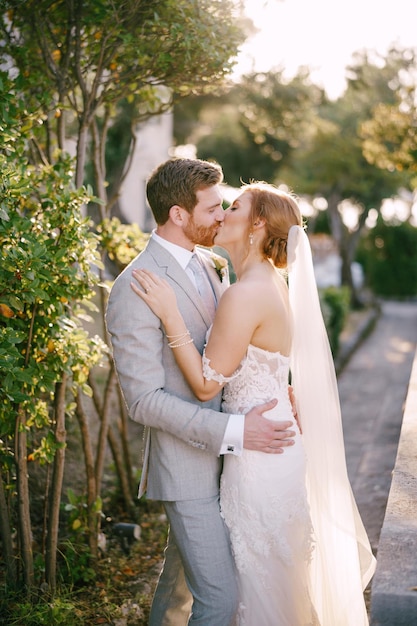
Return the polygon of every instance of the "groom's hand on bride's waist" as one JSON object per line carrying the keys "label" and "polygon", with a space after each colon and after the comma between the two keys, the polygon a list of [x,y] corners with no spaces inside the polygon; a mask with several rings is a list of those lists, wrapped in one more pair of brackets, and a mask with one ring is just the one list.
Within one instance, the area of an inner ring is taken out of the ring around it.
{"label": "groom's hand on bride's waist", "polygon": [[284,452],[284,448],[293,445],[295,433],[291,428],[294,422],[288,421],[273,421],[263,417],[264,413],[274,408],[278,402],[275,399],[271,401],[253,408],[245,416],[244,436],[243,445],[246,450],[247,449],[276,454]]}

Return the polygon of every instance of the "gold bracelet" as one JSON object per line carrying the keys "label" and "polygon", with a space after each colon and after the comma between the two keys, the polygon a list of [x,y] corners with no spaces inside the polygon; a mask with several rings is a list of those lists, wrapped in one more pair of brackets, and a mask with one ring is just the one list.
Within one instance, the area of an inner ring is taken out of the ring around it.
{"label": "gold bracelet", "polygon": [[173,342],[168,344],[171,349],[179,348],[180,347],[187,345],[191,343],[193,343],[193,338],[190,338],[188,341],[181,343],[173,345]]}
{"label": "gold bracelet", "polygon": [[188,330],[182,333],[171,335],[166,335],[167,338],[181,338],[187,335],[189,335],[189,331]]}
{"label": "gold bracelet", "polygon": [[177,337],[168,343],[168,346],[172,348],[173,347],[174,347],[182,340],[190,336],[190,332],[188,330],[185,332],[177,335],[169,336],[167,334],[167,337]]}

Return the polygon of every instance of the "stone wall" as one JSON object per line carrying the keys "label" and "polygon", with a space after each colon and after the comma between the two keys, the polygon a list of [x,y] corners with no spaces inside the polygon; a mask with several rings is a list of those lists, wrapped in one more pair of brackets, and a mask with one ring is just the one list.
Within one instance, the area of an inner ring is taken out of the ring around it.
{"label": "stone wall", "polygon": [[371,626],[417,626],[417,351],[413,365],[405,406],[402,426],[394,471],[384,521],[379,540],[376,572],[373,580],[371,594],[371,611],[370,620]]}

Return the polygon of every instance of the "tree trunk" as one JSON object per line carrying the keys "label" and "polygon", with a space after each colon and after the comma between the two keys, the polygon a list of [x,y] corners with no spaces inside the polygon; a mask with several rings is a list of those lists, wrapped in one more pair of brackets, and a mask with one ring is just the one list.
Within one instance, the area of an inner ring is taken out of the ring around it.
{"label": "tree trunk", "polygon": [[121,390],[120,385],[117,384],[117,391],[119,403],[119,412],[120,418],[118,424],[118,428],[120,435],[125,466],[130,486],[130,492],[134,493],[135,488],[138,487],[134,483],[131,459],[129,444],[128,422],[129,418],[125,402]]}
{"label": "tree trunk", "polygon": [[[127,511],[132,512],[134,509],[134,503],[132,497],[132,491],[131,486],[133,481],[132,477],[131,466],[129,462],[129,457],[124,457],[120,449],[116,435],[111,426],[107,430],[107,436],[122,491],[122,493]],[[93,390],[93,398],[97,414],[101,418],[103,410],[99,402],[99,388],[90,374],[89,381],[90,385]],[[128,441],[122,443],[122,451],[128,448]],[[106,402],[110,403],[110,394]]]}
{"label": "tree trunk", "polygon": [[352,270],[352,263],[357,239],[350,235],[343,221],[342,216],[338,210],[338,206],[341,201],[341,197],[337,193],[332,193],[329,198],[328,207],[332,235],[337,244],[338,252],[341,260],[340,279],[340,285],[349,287],[351,304],[352,308],[358,308],[360,301],[353,281]]}
{"label": "tree trunk", "polygon": [[20,550],[24,571],[24,581],[28,591],[34,586],[34,570],[32,546],[32,538],[31,521],[29,501],[28,466],[27,465],[27,447],[26,414],[22,407],[19,407],[16,421],[15,442],[16,449],[15,453],[17,478],[18,518],[18,524],[20,544]]}
{"label": "tree trunk", "polygon": [[100,429],[96,455],[95,471],[97,495],[100,495],[101,489],[101,484],[103,473],[109,423],[108,424],[109,416],[111,394],[114,388],[115,372],[113,363],[111,363],[109,371],[100,414]]}
{"label": "tree trunk", "polygon": [[3,478],[1,475],[0,480],[0,535],[2,543],[3,560],[6,566],[6,586],[13,589],[17,583],[17,574],[15,556],[13,550],[13,546],[9,513],[4,486]]}
{"label": "tree trunk", "polygon": [[77,406],[76,413],[80,428],[83,448],[87,482],[87,506],[88,516],[89,546],[91,555],[94,559],[98,557],[98,516],[95,507],[97,496],[97,488],[95,476],[94,458],[92,448],[91,438],[88,423],[88,419],[83,407],[82,400],[81,391],[78,391],[76,400]]}
{"label": "tree trunk", "polygon": [[358,290],[353,280],[352,265],[354,261],[359,240],[367,219],[369,213],[369,209],[364,208],[362,212],[360,213],[356,230],[349,232],[343,224],[343,234],[340,247],[342,261],[341,276],[341,284],[349,286],[351,293],[351,307],[354,309],[358,309],[363,307],[363,303],[358,292]]}
{"label": "tree trunk", "polygon": [[97,197],[103,202],[99,206],[101,218],[103,220],[108,217],[107,204],[106,177],[105,154],[105,146],[108,128],[110,121],[110,117],[108,107],[106,109],[106,113],[102,122],[101,135],[96,119],[93,119],[91,126],[92,138],[92,157],[94,172],[94,177],[96,188]]}
{"label": "tree trunk", "polygon": [[328,202],[328,206],[329,218],[330,227],[333,238],[336,242],[339,249],[340,249],[342,234],[342,223],[341,216],[339,212],[338,207],[342,199],[339,193],[333,192],[329,195]]}
{"label": "tree trunk", "polygon": [[56,443],[60,445],[55,452],[52,481],[49,502],[48,527],[46,547],[46,556],[45,560],[46,570],[46,580],[52,593],[55,593],[56,587],[56,564],[58,544],[59,516],[65,460],[66,429],[65,426],[65,401],[67,381],[67,375],[63,373],[62,378],[62,382],[56,384],[55,399],[55,419],[56,423],[55,432]]}
{"label": "tree trunk", "polygon": [[84,180],[84,173],[86,158],[86,153],[88,141],[88,127],[85,123],[81,123],[78,134],[77,146],[76,163],[75,184],[76,188],[80,188],[83,184]]}
{"label": "tree trunk", "polygon": [[121,484],[121,488],[127,511],[133,516],[135,515],[135,507],[130,486],[131,481],[129,480],[123,460],[123,457],[120,451],[117,439],[111,426],[108,431],[108,438],[112,453],[113,458],[115,462],[119,478]]}
{"label": "tree trunk", "polygon": [[344,232],[339,251],[341,259],[341,285],[346,286],[350,289],[352,295],[355,289],[353,281],[352,271],[351,264],[352,263],[349,246],[349,238],[347,232]]}

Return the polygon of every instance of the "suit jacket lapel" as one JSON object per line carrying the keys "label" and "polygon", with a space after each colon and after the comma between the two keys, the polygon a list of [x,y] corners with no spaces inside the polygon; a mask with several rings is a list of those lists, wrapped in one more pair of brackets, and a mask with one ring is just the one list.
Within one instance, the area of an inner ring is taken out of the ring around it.
{"label": "suit jacket lapel", "polygon": [[212,324],[212,320],[202,300],[190,278],[173,256],[164,247],[160,245],[151,238],[148,243],[148,249],[159,266],[178,286],[181,289],[186,293],[193,305],[198,311],[202,317],[208,328]]}
{"label": "suit jacket lapel", "polygon": [[216,297],[218,303],[221,297],[225,290],[229,285],[229,281],[224,279],[222,282],[212,262],[208,259],[209,260],[204,260],[204,264],[206,268],[209,278],[214,290]]}
{"label": "suit jacket lapel", "polygon": [[214,263],[211,257],[211,253],[209,249],[199,247],[200,257],[203,262],[214,290],[216,297],[218,303],[223,293],[230,283],[229,282],[228,275],[221,280],[214,265]]}

